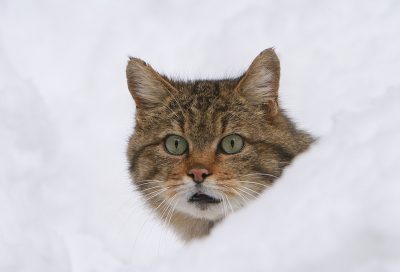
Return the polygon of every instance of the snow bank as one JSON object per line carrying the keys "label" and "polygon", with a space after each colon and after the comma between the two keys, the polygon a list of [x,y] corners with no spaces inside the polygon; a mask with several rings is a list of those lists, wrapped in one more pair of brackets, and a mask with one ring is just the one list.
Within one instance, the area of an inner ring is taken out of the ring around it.
{"label": "snow bank", "polygon": [[204,271],[205,268],[217,271],[400,271],[400,182],[400,115],[396,114],[400,106],[400,89],[389,91],[384,97],[374,100],[370,108],[359,113],[343,112],[336,116],[333,130],[312,147],[310,151],[302,155],[288,168],[279,182],[245,210],[233,215],[213,232],[210,238],[196,243],[159,265],[157,269],[152,268],[146,271],[173,271],[164,269],[170,264],[178,271]]}
{"label": "snow bank", "polygon": [[[30,83],[19,78],[7,62],[4,55],[0,51],[0,127],[1,135],[0,148],[1,152],[0,159],[0,247],[0,271],[69,271],[66,249],[62,238],[52,230],[44,210],[48,210],[46,203],[47,198],[45,192],[48,180],[53,173],[51,160],[54,159],[55,139],[55,133],[54,128],[47,116],[42,98]],[[59,267],[60,263],[67,263],[66,267]]]}
{"label": "snow bank", "polygon": [[[0,1],[0,271],[177,271],[181,269],[233,271],[399,271],[399,188],[395,181],[399,179],[399,132],[400,8],[397,0],[375,2],[339,1],[325,2],[261,1],[133,1],[129,2],[101,1]],[[130,186],[125,156],[126,141],[133,128],[134,104],[126,87],[125,70],[127,55],[143,58],[160,72],[183,77],[216,77],[240,73],[264,49],[275,45],[282,66],[281,103],[303,128],[322,136],[313,148],[295,161],[276,185],[246,209],[230,217],[213,232],[210,238],[185,247],[170,233],[153,221]]]}

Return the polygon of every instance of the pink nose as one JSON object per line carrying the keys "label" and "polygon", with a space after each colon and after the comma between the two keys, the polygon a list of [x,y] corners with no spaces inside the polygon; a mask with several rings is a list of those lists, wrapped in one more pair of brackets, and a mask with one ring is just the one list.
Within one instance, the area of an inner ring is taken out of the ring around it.
{"label": "pink nose", "polygon": [[202,183],[203,182],[205,177],[211,174],[209,172],[207,169],[203,168],[193,168],[189,170],[188,175],[193,177],[194,182],[198,183]]}

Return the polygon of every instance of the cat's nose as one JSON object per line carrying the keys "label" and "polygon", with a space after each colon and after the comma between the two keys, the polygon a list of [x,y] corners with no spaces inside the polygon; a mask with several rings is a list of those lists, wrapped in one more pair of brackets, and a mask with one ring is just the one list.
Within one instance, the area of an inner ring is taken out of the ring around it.
{"label": "cat's nose", "polygon": [[205,168],[193,168],[189,170],[188,175],[192,177],[194,181],[194,182],[199,184],[203,182],[206,177],[210,175],[209,170]]}

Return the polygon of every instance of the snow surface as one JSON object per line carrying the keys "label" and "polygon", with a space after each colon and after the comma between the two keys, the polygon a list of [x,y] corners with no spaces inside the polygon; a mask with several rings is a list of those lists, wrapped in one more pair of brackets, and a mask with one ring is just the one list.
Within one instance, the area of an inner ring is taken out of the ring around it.
{"label": "snow surface", "polygon": [[[400,271],[400,2],[396,1],[203,1],[6,1],[0,3],[0,271],[202,271],[384,271]],[[277,184],[245,209],[229,217],[206,239],[185,246],[151,217],[130,185],[125,156],[126,141],[133,128],[134,104],[126,87],[125,68],[128,55],[143,58],[160,72],[186,78],[236,75],[243,71],[262,50],[274,46],[282,65],[281,103],[302,127],[321,137],[310,150],[297,158]]]}

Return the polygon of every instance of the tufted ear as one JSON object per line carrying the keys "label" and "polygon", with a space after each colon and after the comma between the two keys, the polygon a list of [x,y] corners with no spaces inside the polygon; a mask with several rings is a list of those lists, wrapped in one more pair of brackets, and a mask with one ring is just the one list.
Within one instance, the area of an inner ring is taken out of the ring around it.
{"label": "tufted ear", "polygon": [[164,104],[168,97],[174,96],[172,94],[177,92],[175,88],[166,80],[155,71],[150,65],[143,61],[139,59],[135,58],[130,58],[126,70],[126,74],[127,78],[128,88],[138,108],[151,108],[159,106]]}
{"label": "tufted ear", "polygon": [[275,115],[278,111],[278,94],[280,75],[280,63],[276,54],[272,48],[269,48],[260,53],[252,63],[236,88],[250,103],[257,104],[261,104],[270,114]]}

